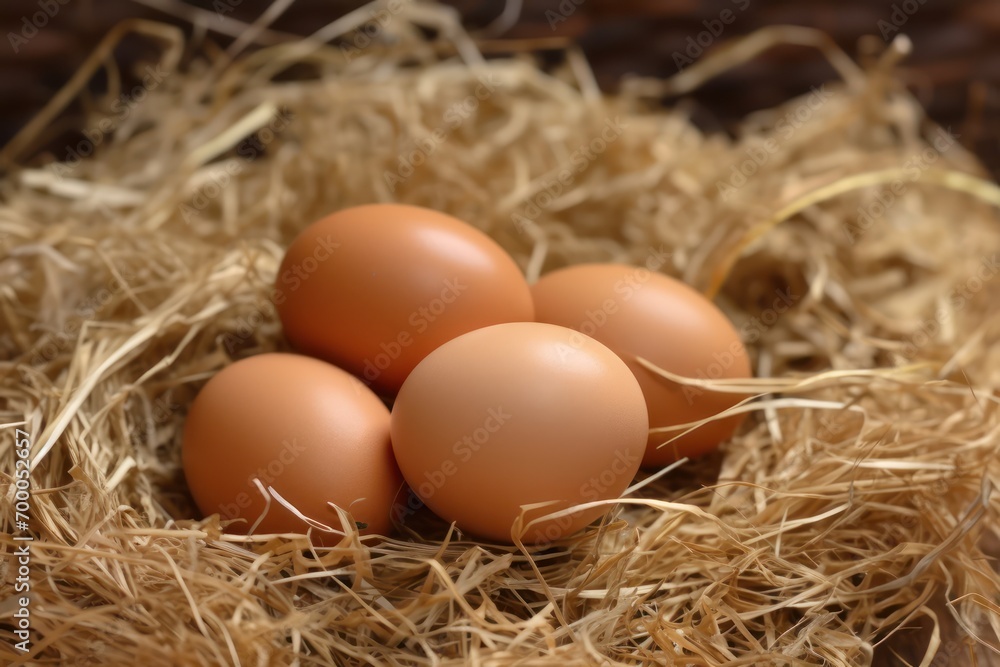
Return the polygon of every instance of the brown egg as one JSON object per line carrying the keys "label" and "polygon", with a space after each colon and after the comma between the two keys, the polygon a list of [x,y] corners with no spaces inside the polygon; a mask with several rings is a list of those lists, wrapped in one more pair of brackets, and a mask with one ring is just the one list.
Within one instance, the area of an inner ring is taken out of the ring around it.
{"label": "brown egg", "polygon": [[[389,411],[377,396],[353,376],[326,362],[298,355],[273,353],[246,358],[231,364],[210,379],[193,402],[185,424],[182,448],[183,466],[191,493],[204,515],[219,513],[223,519],[245,519],[231,524],[228,530],[246,533],[262,512],[266,503],[252,480],[257,479],[266,487],[270,486],[303,514],[339,531],[344,528],[330,502],[350,511],[356,521],[367,525],[361,533],[389,534],[391,504],[403,484],[389,442]],[[309,526],[273,498],[268,512],[254,532],[259,533],[305,532]],[[335,543],[338,537],[313,529],[313,537],[319,543]]]}
{"label": "brown egg", "polygon": [[[513,524],[523,505],[552,502],[548,507],[526,511],[524,522],[576,504],[619,497],[637,472],[645,445],[648,423],[641,390],[627,366],[603,344],[565,328],[537,323],[508,323],[480,329],[449,341],[423,359],[402,385],[391,414],[392,444],[401,470],[410,487],[432,511],[465,531],[497,541],[511,542]],[[525,543],[544,543],[577,531],[609,510],[607,504],[535,524],[522,536]]]}
{"label": "brown egg", "polygon": [[[681,386],[641,366],[634,357],[643,357],[655,365],[680,376],[703,379],[751,377],[750,362],[739,335],[723,312],[698,292],[682,282],[644,268],[618,264],[582,264],[547,273],[532,288],[537,321],[567,326],[597,339],[619,354],[636,376],[645,396],[651,428],[671,426],[706,419],[738,403],[745,396]],[[743,414],[713,421],[666,445],[659,446],[679,433],[675,432],[650,433],[643,467],[663,466],[683,457],[700,457],[731,437],[744,418]]]}
{"label": "brown egg", "polygon": [[461,220],[429,209],[395,204],[373,204],[341,210],[307,227],[290,245],[278,274],[274,299],[287,337],[299,351],[327,360],[357,375],[380,392],[393,394],[420,360],[444,342],[469,331],[493,324],[534,319],[529,287],[516,263],[487,235]]}

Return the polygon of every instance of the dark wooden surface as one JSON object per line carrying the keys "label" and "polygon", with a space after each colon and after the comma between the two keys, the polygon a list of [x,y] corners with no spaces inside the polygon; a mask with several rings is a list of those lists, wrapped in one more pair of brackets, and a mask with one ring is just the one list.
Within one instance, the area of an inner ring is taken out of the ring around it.
{"label": "dark wooden surface", "polygon": [[[613,90],[622,75],[629,73],[664,76],[677,72],[674,55],[728,9],[733,17],[712,47],[763,26],[779,23],[813,26],[826,31],[851,55],[857,55],[865,39],[881,41],[897,24],[914,42],[914,51],[903,67],[906,79],[936,121],[959,129],[963,143],[978,152],[996,176],[1000,171],[1000,0],[844,0],[812,2],[781,0],[526,0],[520,20],[500,38],[569,36],[580,42],[605,90]],[[183,21],[131,0],[1,0],[0,25],[4,39],[0,46],[0,144],[5,143],[69,76],[109,27],[124,18],[138,16],[155,18],[183,25]],[[773,105],[835,75],[819,53],[804,47],[781,47],[723,75],[695,93],[696,121],[706,129],[725,130],[749,111]],[[298,0],[272,27],[289,33],[306,34],[363,3],[349,0]],[[450,0],[473,29],[487,25],[499,15],[504,5],[501,0]],[[188,4],[213,11],[216,1],[233,5],[232,17],[251,21],[270,2],[258,0],[189,0]],[[59,9],[15,54],[9,34],[17,34],[45,7]],[[125,43],[115,56],[123,62],[143,56],[142,43]],[[58,133],[51,138],[49,150],[73,137]],[[60,120],[62,125],[72,129],[77,107]],[[209,38],[225,44],[232,38],[210,31]]]}

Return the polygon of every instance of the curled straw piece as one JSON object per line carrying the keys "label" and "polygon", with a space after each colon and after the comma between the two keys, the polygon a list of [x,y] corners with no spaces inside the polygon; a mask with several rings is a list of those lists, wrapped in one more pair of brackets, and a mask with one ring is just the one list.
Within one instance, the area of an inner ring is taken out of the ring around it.
{"label": "curled straw piece", "polygon": [[173,72],[179,63],[183,52],[184,38],[182,31],[174,26],[138,19],[128,19],[116,25],[102,40],[69,80],[43,108],[16,134],[0,152],[0,166],[10,168],[67,105],[81,92],[95,72],[108,62],[115,47],[129,34],[143,35],[166,42],[167,47],[159,64],[168,72]]}
{"label": "curled straw piece", "polygon": [[[742,255],[776,226],[812,206],[851,191],[889,183],[906,178],[907,168],[893,168],[878,171],[864,172],[841,178],[834,182],[806,193],[777,211],[769,218],[751,227],[746,234],[721,260],[712,272],[710,281],[704,293],[708,299],[713,299],[725,282],[731,270]],[[995,183],[961,172],[950,170],[945,171],[931,169],[921,174],[919,181],[968,194],[994,206],[1000,207],[1000,188]]]}
{"label": "curled straw piece", "polygon": [[[787,26],[778,26],[761,30],[752,36],[701,60],[688,69],[663,83],[659,90],[663,93],[684,93],[693,90],[732,65],[733,60],[743,61],[779,44],[794,44],[814,46],[820,49],[849,86],[858,87],[867,83],[863,73],[824,33],[812,29]],[[740,240],[725,254],[711,273],[710,280],[703,293],[711,300],[716,296],[740,257],[773,228],[814,205],[855,190],[891,183],[906,178],[906,169],[894,168],[847,175],[799,196],[766,219],[752,226]],[[928,170],[918,180],[971,195],[994,206],[1000,206],[1000,188],[994,183],[965,173],[952,170]],[[912,50],[912,43],[906,35],[899,34],[880,58],[878,68],[885,77],[899,61]]]}

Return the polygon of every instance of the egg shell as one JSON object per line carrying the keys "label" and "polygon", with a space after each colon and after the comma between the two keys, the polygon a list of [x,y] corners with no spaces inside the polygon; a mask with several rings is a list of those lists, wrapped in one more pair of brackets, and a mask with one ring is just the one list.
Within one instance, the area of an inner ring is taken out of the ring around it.
{"label": "egg shell", "polygon": [[[405,381],[392,408],[391,427],[393,447],[404,478],[422,501],[441,517],[472,534],[502,542],[512,541],[512,527],[522,505],[554,501],[550,506],[525,512],[525,522],[576,504],[619,497],[635,476],[644,450],[649,423],[640,387],[626,365],[603,344],[562,327],[536,323],[509,323],[479,329],[449,341],[423,359]],[[608,504],[533,525],[522,535],[524,543],[543,543],[571,534],[607,512]]]}
{"label": "egg shell", "polygon": [[378,392],[393,395],[416,364],[439,345],[468,331],[498,323],[532,320],[534,312],[529,287],[517,264],[495,241],[474,227],[454,217],[425,208],[395,204],[371,204],[341,210],[307,227],[290,245],[278,272],[274,300],[287,337],[298,351],[330,361],[361,378]]}
{"label": "egg shell", "polygon": [[[391,506],[403,483],[391,451],[388,409],[373,392],[350,374],[321,360],[292,354],[268,353],[236,361],[212,377],[194,399],[186,419],[182,445],[183,468],[194,500],[205,515],[219,513],[223,519],[243,518],[226,529],[235,532],[247,532],[264,509],[266,503],[252,480],[257,477],[265,487],[271,486],[303,514],[339,531],[344,527],[330,502],[350,511],[356,521],[367,524],[362,534],[389,534]],[[305,532],[309,526],[273,498],[268,512],[256,529],[256,534]],[[314,539],[321,544],[337,542],[338,536],[313,530]]]}
{"label": "egg shell", "polygon": [[[646,268],[620,264],[581,264],[546,273],[531,287],[538,321],[569,327],[592,336],[619,354],[636,376],[645,396],[651,428],[673,426],[709,418],[736,404],[746,396],[681,386],[642,366],[635,358],[639,356],[676,375],[702,379],[751,377],[751,363],[739,335],[724,313],[697,291],[682,282]],[[660,446],[679,432],[650,432],[643,467],[660,467],[684,457],[704,456],[733,435],[745,416],[735,415],[708,423],[666,445]]]}

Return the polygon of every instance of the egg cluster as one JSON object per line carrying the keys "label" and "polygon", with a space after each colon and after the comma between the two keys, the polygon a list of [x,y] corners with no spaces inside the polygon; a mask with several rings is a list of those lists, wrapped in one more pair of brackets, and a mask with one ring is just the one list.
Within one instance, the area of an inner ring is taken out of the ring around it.
{"label": "egg cluster", "polygon": [[711,420],[679,437],[670,427],[709,418],[734,405],[739,396],[674,383],[641,361],[682,377],[749,378],[751,365],[737,332],[721,311],[689,286],[648,268],[616,264],[584,264],[549,272],[530,287],[516,263],[488,235],[452,216],[414,206],[379,204],[344,209],[309,226],[290,245],[278,273],[273,297],[288,341],[301,354],[269,353],[236,361],[210,379],[192,404],[183,435],[182,460],[189,487],[201,511],[236,520],[230,529],[268,533],[299,533],[311,526],[320,545],[342,530],[349,514],[362,533],[387,534],[422,504],[463,530],[485,539],[539,544],[568,535],[600,517],[631,482],[640,466],[656,467],[710,451],[737,429],[741,416]]}

